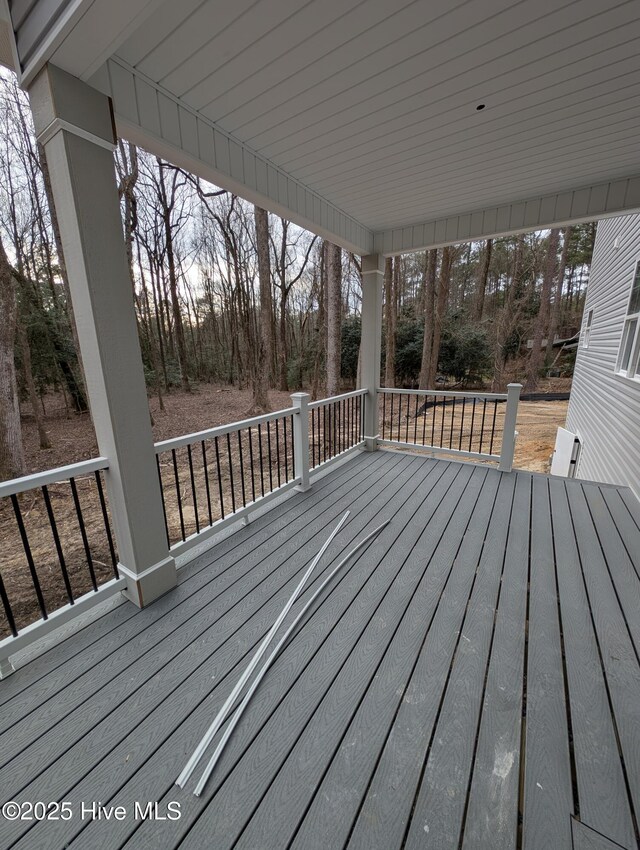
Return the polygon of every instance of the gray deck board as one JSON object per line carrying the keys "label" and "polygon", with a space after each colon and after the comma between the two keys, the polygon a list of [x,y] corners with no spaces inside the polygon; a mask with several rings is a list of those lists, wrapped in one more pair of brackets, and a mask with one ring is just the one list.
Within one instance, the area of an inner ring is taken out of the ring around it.
{"label": "gray deck board", "polygon": [[438,718],[428,752],[404,846],[411,849],[424,847],[425,841],[442,848],[458,848],[462,829],[485,679],[492,639],[496,608],[506,556],[506,546],[510,525],[516,480],[512,475],[508,483],[509,502],[500,513],[501,524],[491,534],[479,563],[477,580],[474,584],[451,669],[450,678],[443,696]]}
{"label": "gray deck board", "polygon": [[[96,821],[0,822],[0,850],[217,848],[315,850],[431,847],[577,850],[581,846],[637,848],[637,818],[640,807],[640,507],[627,490],[385,451],[358,455],[217,544],[180,572],[179,588],[140,613],[123,605],[68,638],[0,684],[0,784],[7,800],[68,800],[77,814],[81,800],[132,806],[134,800],[181,803],[179,821]],[[353,512],[304,595],[310,594],[340,553],[387,517],[392,522],[326,589],[262,682],[200,799],[190,793],[197,775],[183,792],[172,783],[329,530],[348,507]]]}
{"label": "gray deck board", "polygon": [[[267,602],[258,600],[244,611],[242,619],[228,611],[230,627],[237,626],[233,641],[225,641],[219,623],[210,626],[211,644],[202,641],[188,647],[176,663],[164,675],[153,677],[143,689],[120,707],[119,714],[112,715],[68,750],[49,772],[22,793],[29,796],[39,793],[43,787],[52,786],[67,799],[80,802],[97,782],[106,791],[117,792],[119,776],[129,777],[134,766],[145,766],[154,746],[171,734],[190,713],[218,687],[224,692],[217,698],[223,702],[234,683],[228,680],[236,667],[236,678],[248,661],[246,657],[263,637],[295,585],[304,566],[326,537],[324,532],[317,543],[312,540],[308,543],[309,552],[300,552],[304,563]],[[408,477],[424,467],[424,461],[418,459],[399,475],[394,475],[395,465],[391,465],[386,476],[381,474],[374,486],[368,478],[350,490],[350,505],[357,511],[359,486],[366,491],[361,495],[365,506],[375,505],[376,492],[400,490]],[[179,771],[176,759],[185,761],[208,723],[200,719],[200,727],[194,726],[190,736],[180,742],[177,737],[173,741],[181,744],[181,750],[165,762],[165,771],[171,773],[167,780],[170,787]],[[108,758],[109,748],[119,743],[117,718],[133,714],[136,718],[141,711],[145,725],[131,732]],[[345,526],[346,540],[357,533],[361,523],[357,520]],[[214,710],[211,698],[205,707],[210,715]],[[83,776],[82,768],[90,774],[78,785],[78,778]],[[272,581],[264,593],[275,590]],[[75,719],[70,717],[69,726],[73,729]],[[91,757],[88,752],[90,745],[95,748]],[[337,516],[345,508],[338,505]],[[279,580],[278,570],[272,577]]]}
{"label": "gray deck board", "polygon": [[518,803],[525,644],[525,631],[522,624],[526,622],[530,533],[531,491],[532,481],[521,474],[517,479],[505,556],[505,565],[492,645],[464,828],[463,850],[483,850],[489,846],[495,850],[507,850],[516,846],[518,826]]}
{"label": "gray deck board", "polygon": [[600,832],[609,835],[624,846],[632,846],[633,826],[623,771],[617,747],[616,734],[597,642],[592,620],[564,481],[551,478],[549,483],[558,569],[558,581],[570,704],[578,790],[580,817]]}

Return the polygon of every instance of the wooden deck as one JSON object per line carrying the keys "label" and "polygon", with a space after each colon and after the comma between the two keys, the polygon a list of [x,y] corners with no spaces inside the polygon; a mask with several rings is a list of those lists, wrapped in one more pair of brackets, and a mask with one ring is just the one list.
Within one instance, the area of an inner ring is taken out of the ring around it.
{"label": "wooden deck", "polygon": [[[1,848],[236,848],[275,849],[512,848],[563,850],[637,846],[640,801],[640,505],[627,490],[386,451],[359,455],[236,533],[182,571],[180,587],[140,613],[127,604],[109,613],[0,683],[0,786],[3,800],[70,802],[71,820],[0,822]],[[199,768],[184,792],[172,783],[327,533],[347,507],[353,512],[322,564],[325,571],[339,552],[388,517],[392,523],[328,588],[260,686],[200,799],[191,793]],[[180,803],[180,820],[136,820],[135,802]],[[125,806],[124,820],[82,818],[82,802]]]}

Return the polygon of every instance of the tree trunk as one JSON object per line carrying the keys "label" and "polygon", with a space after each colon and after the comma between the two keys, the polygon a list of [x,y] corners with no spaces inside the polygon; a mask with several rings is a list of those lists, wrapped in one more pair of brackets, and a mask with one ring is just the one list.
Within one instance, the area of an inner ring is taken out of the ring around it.
{"label": "tree trunk", "polygon": [[341,248],[327,242],[327,287],[328,291],[327,306],[327,329],[328,333],[327,348],[327,395],[331,396],[339,394],[340,386],[341,352],[341,312],[342,308],[341,285]]}
{"label": "tree trunk", "polygon": [[560,322],[565,271],[566,271],[568,252],[572,231],[572,227],[570,226],[564,229],[563,238],[563,245],[558,273],[554,298],[551,307],[551,311],[546,354],[547,360],[551,359],[553,351],[553,341],[556,335]]}
{"label": "tree trunk", "polygon": [[538,383],[538,375],[542,362],[542,342],[545,334],[549,328],[550,299],[557,268],[557,253],[559,241],[559,229],[552,229],[549,238],[538,313],[535,323],[531,353],[529,358],[525,388],[525,392],[534,392]]}
{"label": "tree trunk", "polygon": [[441,267],[439,279],[432,348],[432,352],[428,382],[428,387],[435,387],[443,323],[446,315],[454,250],[451,246],[447,246],[443,248]]}
{"label": "tree trunk", "polygon": [[394,284],[394,264],[399,259],[385,258],[384,283],[385,309],[385,387],[390,388],[395,387],[395,364],[396,342],[396,294]]}
{"label": "tree trunk", "polygon": [[420,390],[435,389],[429,384],[431,373],[431,366],[435,318],[435,301],[437,258],[438,249],[431,249],[425,258],[424,287],[424,327],[423,346],[419,386]]}
{"label": "tree trunk", "polygon": [[515,312],[515,301],[521,295],[525,243],[523,235],[518,235],[516,243],[512,279],[507,291],[502,311],[496,321],[496,337],[494,347],[494,359],[491,392],[503,392],[503,374],[507,358],[505,348],[507,342],[516,324],[518,316]]}
{"label": "tree trunk", "polygon": [[0,481],[25,475],[25,460],[22,439],[14,355],[17,315],[16,282],[0,237],[0,314],[3,318],[0,322]]}
{"label": "tree trunk", "polygon": [[260,302],[260,325],[254,357],[253,382],[253,401],[252,416],[269,410],[268,390],[270,371],[273,355],[273,341],[271,331],[272,302],[271,295],[271,281],[269,243],[269,224],[267,211],[255,205],[254,210],[258,267]]}
{"label": "tree trunk", "polygon": [[489,271],[491,261],[493,240],[487,238],[485,245],[482,261],[479,266],[474,317],[476,321],[480,321],[483,315],[486,290]]}
{"label": "tree trunk", "polygon": [[59,357],[59,364],[73,402],[76,412],[80,413],[88,411],[88,403],[85,389],[86,385],[78,335],[70,292],[66,264],[63,252],[62,242],[56,208],[54,203],[48,166],[43,146],[39,142],[37,145],[38,157],[42,173],[44,187],[49,209],[59,269],[65,294],[65,301],[66,311],[76,353],[75,368],[64,358]]}

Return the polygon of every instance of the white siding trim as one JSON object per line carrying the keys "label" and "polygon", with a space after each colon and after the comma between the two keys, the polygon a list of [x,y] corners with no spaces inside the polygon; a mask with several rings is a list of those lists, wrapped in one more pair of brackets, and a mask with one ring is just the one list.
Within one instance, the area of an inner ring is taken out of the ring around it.
{"label": "white siding trim", "polygon": [[[377,232],[374,236],[374,252],[387,256],[407,251],[423,250],[463,241],[500,237],[523,231],[562,226],[639,211],[640,207],[640,175],[516,202],[509,204],[415,224],[411,226]],[[410,231],[411,239],[405,238]]]}
{"label": "white siding trim", "polygon": [[183,167],[208,180],[300,225],[354,253],[370,254],[373,246],[373,233],[360,223],[245,145],[121,60],[109,59],[106,73],[101,73],[91,81],[112,97],[118,130],[122,136],[144,148]]}

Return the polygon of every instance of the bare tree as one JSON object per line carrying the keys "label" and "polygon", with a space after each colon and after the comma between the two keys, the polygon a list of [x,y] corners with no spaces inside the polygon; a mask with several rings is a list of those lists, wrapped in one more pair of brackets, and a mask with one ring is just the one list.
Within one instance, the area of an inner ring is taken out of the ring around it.
{"label": "bare tree", "polygon": [[435,306],[436,280],[438,249],[432,249],[425,254],[424,279],[423,287],[424,291],[424,324],[423,345],[419,385],[419,389],[432,389],[432,374],[435,378],[435,369],[432,369],[432,359],[435,318]]}
{"label": "bare tree", "polygon": [[560,319],[565,275],[569,248],[572,231],[572,226],[564,228],[563,235],[563,245],[560,262],[558,270],[556,286],[552,304],[551,310],[546,353],[547,361],[551,358],[553,350],[553,342],[559,326]]}
{"label": "bare tree", "polygon": [[398,263],[398,258],[385,258],[384,281],[385,325],[385,386],[389,388],[395,387],[395,370],[396,336],[397,306],[396,291],[394,285],[394,262]]}
{"label": "bare tree", "polygon": [[546,258],[540,297],[540,304],[534,327],[532,346],[527,368],[527,373],[525,385],[525,391],[532,392],[537,388],[539,373],[543,358],[542,347],[544,336],[549,331],[550,299],[558,263],[559,229],[552,229],[549,234]]}
{"label": "bare tree", "polygon": [[16,277],[7,257],[0,234],[0,314],[3,318],[0,322],[0,480],[22,476],[25,472],[25,459],[22,438],[14,356],[17,318]]}
{"label": "bare tree", "polygon": [[488,277],[491,261],[493,242],[492,238],[486,240],[481,263],[479,264],[476,288],[476,297],[474,309],[474,317],[477,321],[481,321],[484,311],[485,297]]}
{"label": "bare tree", "polygon": [[253,413],[264,412],[269,409],[268,390],[270,371],[273,360],[272,310],[268,212],[255,205],[254,210],[259,281],[260,303],[260,324],[253,380]]}
{"label": "bare tree", "polygon": [[340,385],[341,357],[341,329],[342,297],[341,286],[342,282],[341,249],[331,243],[327,243],[327,331],[328,335],[327,346],[327,394],[331,396],[339,393]]}

